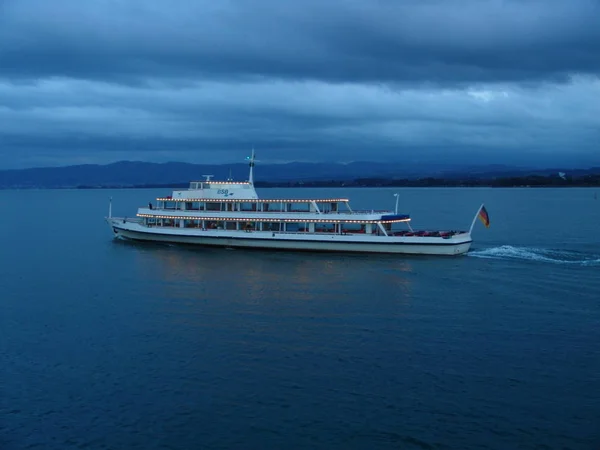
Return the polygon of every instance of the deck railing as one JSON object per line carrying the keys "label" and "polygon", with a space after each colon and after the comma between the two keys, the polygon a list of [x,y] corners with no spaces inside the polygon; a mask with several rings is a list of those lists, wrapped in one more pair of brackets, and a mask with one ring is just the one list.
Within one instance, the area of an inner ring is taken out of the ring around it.
{"label": "deck railing", "polygon": [[314,211],[296,210],[289,211],[273,210],[262,211],[258,210],[213,210],[189,209],[165,208],[158,208],[154,207],[150,211],[172,211],[191,212],[214,213],[245,213],[268,214],[280,214],[284,213],[289,214],[305,214],[328,215],[337,215],[341,214],[346,215],[356,215],[379,214],[393,214],[393,211],[387,210],[364,210],[342,211],[324,211],[318,212]]}

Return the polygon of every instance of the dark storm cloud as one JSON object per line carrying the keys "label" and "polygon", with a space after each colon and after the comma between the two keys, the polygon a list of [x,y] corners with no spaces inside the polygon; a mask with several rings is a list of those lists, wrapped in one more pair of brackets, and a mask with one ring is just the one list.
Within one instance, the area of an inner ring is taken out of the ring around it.
{"label": "dark storm cloud", "polygon": [[464,82],[502,80],[562,79],[571,73],[598,73],[600,69],[600,10],[598,1],[586,0],[495,0],[431,0],[381,1],[347,0],[284,2],[279,0],[239,1],[179,1],[145,0],[115,1],[103,0],[85,1],[9,0],[4,3],[0,20],[0,67],[5,74],[16,76],[66,76],[102,79],[129,78],[141,80],[148,76],[205,77],[228,77],[261,76],[292,79],[317,79],[335,81],[369,81]]}
{"label": "dark storm cloud", "polygon": [[553,159],[597,161],[600,124],[600,10],[598,1],[460,0],[369,1],[345,0],[287,2],[279,0],[246,1],[80,0],[0,0],[0,168],[125,160],[237,161],[254,145],[265,160],[439,160],[540,161]]}
{"label": "dark storm cloud", "polygon": [[568,158],[575,152],[596,156],[600,114],[600,84],[599,80],[582,77],[563,85],[545,84],[527,88],[508,84],[464,89],[413,89],[391,90],[384,86],[311,82],[228,82],[206,81],[174,87],[168,83],[152,82],[147,85],[134,87],[102,82],[55,78],[19,85],[0,81],[0,153],[5,167],[42,164],[62,158],[62,162],[108,162],[118,159],[210,161],[235,161],[253,145],[269,160],[370,160],[415,158],[451,159],[473,157],[473,149],[479,149],[480,159],[504,160],[515,155],[539,161],[553,152]]}

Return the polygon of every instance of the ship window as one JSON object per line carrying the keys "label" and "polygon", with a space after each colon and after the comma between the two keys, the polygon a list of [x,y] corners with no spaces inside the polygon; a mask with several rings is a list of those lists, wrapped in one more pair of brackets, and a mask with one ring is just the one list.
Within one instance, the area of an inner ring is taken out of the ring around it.
{"label": "ship window", "polygon": [[198,228],[199,226],[199,220],[187,219],[185,220],[184,221],[184,227],[187,228]]}
{"label": "ship window", "polygon": [[279,231],[280,229],[280,223],[278,222],[262,222],[262,230],[265,231]]}
{"label": "ship window", "polygon": [[291,232],[295,232],[302,231],[299,229],[304,227],[304,224],[293,222],[288,222],[290,223],[286,223],[286,231]]}
{"label": "ship window", "polygon": [[256,203],[241,203],[241,211],[256,211]]}
{"label": "ship window", "polygon": [[293,204],[289,204],[289,211],[294,212],[309,212],[309,204],[303,203],[295,203]]}
{"label": "ship window", "polygon": [[335,230],[335,224],[329,223],[317,223],[315,226],[315,232],[322,233],[327,233],[334,232]]}
{"label": "ship window", "polygon": [[365,228],[364,224],[358,224],[352,223],[348,224],[344,223],[343,225],[342,223],[342,231],[348,233],[364,233]]}

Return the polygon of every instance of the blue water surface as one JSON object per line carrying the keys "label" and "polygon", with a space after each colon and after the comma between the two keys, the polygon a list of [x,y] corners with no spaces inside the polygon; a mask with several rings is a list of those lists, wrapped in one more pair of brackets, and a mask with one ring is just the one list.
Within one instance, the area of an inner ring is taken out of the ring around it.
{"label": "blue water surface", "polygon": [[472,253],[462,257],[416,257],[319,254],[197,248],[115,241],[103,219],[113,196],[113,214],[133,216],[136,209],[168,190],[106,190],[0,191],[4,214],[0,224],[0,449],[263,449],[267,448],[420,449],[600,449],[600,204],[591,189],[263,189],[262,197],[349,196],[355,209],[394,208],[393,192],[400,192],[400,210],[412,215],[414,228],[467,229],[479,205],[484,202],[492,220],[489,230],[476,223]]}

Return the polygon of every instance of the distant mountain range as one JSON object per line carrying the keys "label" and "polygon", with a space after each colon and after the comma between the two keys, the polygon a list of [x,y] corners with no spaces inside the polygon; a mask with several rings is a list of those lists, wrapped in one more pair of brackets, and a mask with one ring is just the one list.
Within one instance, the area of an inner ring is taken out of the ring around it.
{"label": "distant mountain range", "polygon": [[[248,164],[204,165],[174,162],[164,163],[155,163],[122,161],[105,165],[78,165],[61,167],[39,168],[0,171],[0,189],[55,188],[93,188],[186,185],[189,181],[203,179],[203,175],[210,174],[217,180],[227,179],[230,175],[235,180],[246,180],[248,176]],[[600,174],[600,168],[570,170],[558,168],[546,169],[537,169],[500,165],[473,166],[363,162],[354,162],[346,164],[305,163],[293,162],[285,164],[258,164],[255,169],[255,184],[273,185],[291,183],[295,184],[305,182],[310,185],[321,184],[330,181],[335,182],[373,179],[384,180],[417,180],[425,178],[432,178],[453,181],[466,179],[474,180],[532,176],[557,176],[560,171],[571,177],[579,177]]]}

